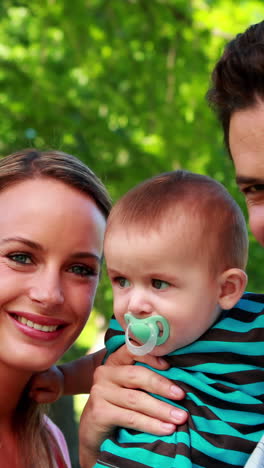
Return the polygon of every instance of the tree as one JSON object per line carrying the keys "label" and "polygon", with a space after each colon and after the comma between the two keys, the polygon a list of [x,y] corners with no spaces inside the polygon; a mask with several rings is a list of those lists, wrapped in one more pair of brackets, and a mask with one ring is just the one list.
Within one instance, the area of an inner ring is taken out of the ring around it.
{"label": "tree", "polygon": [[[55,148],[78,155],[104,180],[114,200],[139,181],[156,173],[180,167],[207,174],[223,182],[239,202],[243,203],[233,181],[232,165],[225,153],[220,129],[204,98],[210,79],[210,72],[227,41],[250,24],[261,20],[264,16],[264,6],[261,0],[239,1],[225,0],[125,0],[30,0],[2,0],[0,6],[0,150],[3,155],[23,147]],[[249,289],[263,292],[262,280],[264,273],[261,260],[261,248],[251,239],[251,245],[249,268]],[[104,276],[96,302],[94,326],[97,312],[108,319],[111,314],[111,290]],[[70,358],[90,347],[88,337],[92,329],[91,324],[72,351]]]}

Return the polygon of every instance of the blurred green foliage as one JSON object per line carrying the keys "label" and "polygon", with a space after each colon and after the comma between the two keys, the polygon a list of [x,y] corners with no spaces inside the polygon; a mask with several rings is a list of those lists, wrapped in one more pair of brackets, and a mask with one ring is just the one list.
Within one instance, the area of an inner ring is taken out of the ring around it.
{"label": "blurred green foliage", "polygon": [[[0,1],[0,151],[3,155],[23,147],[56,148],[76,155],[86,162],[104,181],[114,200],[139,181],[156,173],[182,167],[210,175],[223,182],[243,206],[242,200],[234,183],[232,165],[225,153],[220,129],[204,98],[209,85],[211,70],[227,41],[250,24],[260,21],[264,16],[263,0],[120,0],[6,0]],[[84,353],[93,343],[100,313],[107,319],[111,314],[111,291],[104,274],[96,301],[93,318],[68,357]],[[262,266],[263,251],[252,241],[248,271],[250,279],[249,290],[263,291],[262,280],[264,273]]]}

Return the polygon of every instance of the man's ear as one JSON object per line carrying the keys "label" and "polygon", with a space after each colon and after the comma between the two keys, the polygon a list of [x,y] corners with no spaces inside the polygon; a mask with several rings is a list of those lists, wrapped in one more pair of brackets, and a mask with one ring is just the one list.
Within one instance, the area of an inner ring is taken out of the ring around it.
{"label": "man's ear", "polygon": [[232,308],[238,301],[241,297],[245,289],[247,282],[247,277],[246,273],[242,270],[237,268],[231,268],[222,273],[220,279],[220,293],[218,302],[221,308],[227,310]]}

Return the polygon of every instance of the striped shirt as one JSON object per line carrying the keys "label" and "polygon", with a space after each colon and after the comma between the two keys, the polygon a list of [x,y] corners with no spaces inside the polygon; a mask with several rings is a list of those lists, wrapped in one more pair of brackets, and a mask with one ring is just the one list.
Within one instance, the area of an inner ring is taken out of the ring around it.
{"label": "striped shirt", "polygon": [[[95,467],[142,468],[232,468],[243,467],[264,432],[264,374],[262,362],[264,349],[264,295],[246,293],[233,309],[223,312],[218,321],[195,342],[170,354],[166,358],[172,367],[165,371],[155,371],[180,385],[186,392],[186,398],[179,404],[155,395],[156,397],[188,411],[189,415],[188,422],[180,426],[173,434],[166,436],[159,436],[118,428],[112,436],[104,441]],[[124,332],[114,318],[106,335],[106,343],[109,354],[125,342]]]}

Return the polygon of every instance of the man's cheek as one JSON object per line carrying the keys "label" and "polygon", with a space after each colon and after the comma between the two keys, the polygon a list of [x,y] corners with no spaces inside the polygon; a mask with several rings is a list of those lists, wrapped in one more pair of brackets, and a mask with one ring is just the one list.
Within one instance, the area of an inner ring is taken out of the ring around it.
{"label": "man's cheek", "polygon": [[249,223],[250,229],[257,241],[264,247],[264,204],[263,207],[254,208],[249,211]]}

